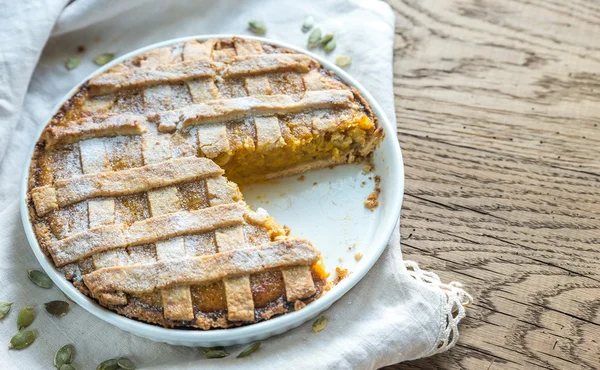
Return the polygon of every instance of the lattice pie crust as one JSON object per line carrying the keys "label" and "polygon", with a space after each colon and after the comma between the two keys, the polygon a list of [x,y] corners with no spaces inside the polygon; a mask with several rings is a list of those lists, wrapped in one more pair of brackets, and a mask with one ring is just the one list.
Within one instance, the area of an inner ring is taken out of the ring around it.
{"label": "lattice pie crust", "polygon": [[72,99],[65,103],[44,131],[37,144],[30,171],[29,184],[30,218],[40,245],[56,265],[75,286],[101,304],[125,316],[168,327],[223,328],[256,322],[300,308],[323,294],[327,277],[318,252],[308,241],[291,236],[263,210],[253,211],[246,205],[236,184],[223,177],[249,182],[305,172],[311,169],[363,160],[369,156],[384,136],[367,104],[355,90],[336,79],[308,56],[258,42],[236,38],[222,40],[194,41],[150,51],[115,66],[88,81]]}

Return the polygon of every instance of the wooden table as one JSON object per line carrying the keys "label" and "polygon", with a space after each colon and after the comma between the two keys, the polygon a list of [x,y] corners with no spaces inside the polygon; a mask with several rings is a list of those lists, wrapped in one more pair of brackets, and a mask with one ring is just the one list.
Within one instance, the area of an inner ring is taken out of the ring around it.
{"label": "wooden table", "polygon": [[389,0],[397,16],[394,69],[398,131],[406,168],[406,190],[401,222],[402,246],[405,259],[417,261],[422,268],[437,272],[443,281],[461,281],[475,299],[460,327],[460,340],[455,348],[437,356],[390,367],[389,369],[600,369],[600,126],[600,1],[563,0]]}

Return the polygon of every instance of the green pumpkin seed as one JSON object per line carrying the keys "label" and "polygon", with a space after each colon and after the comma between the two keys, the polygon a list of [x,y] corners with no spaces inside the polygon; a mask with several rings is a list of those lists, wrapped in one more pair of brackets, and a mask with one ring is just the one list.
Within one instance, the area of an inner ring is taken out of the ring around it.
{"label": "green pumpkin seed", "polygon": [[352,63],[352,59],[350,57],[346,56],[338,56],[335,61],[336,65],[340,67],[344,67],[348,66]]}
{"label": "green pumpkin seed", "polygon": [[76,57],[68,57],[65,62],[65,66],[67,70],[72,70],[79,66],[80,62],[81,62],[80,58]]}
{"label": "green pumpkin seed", "polygon": [[262,342],[255,342],[243,350],[237,357],[238,358],[240,358],[248,356],[255,352],[260,347],[261,343]]}
{"label": "green pumpkin seed", "polygon": [[59,370],[77,370],[70,364],[62,364],[64,365],[60,366]]}
{"label": "green pumpkin seed", "polygon": [[52,288],[53,284],[51,279],[44,273],[40,271],[36,270],[28,270],[28,275],[30,280],[38,286],[45,289],[49,289]]}
{"label": "green pumpkin seed", "polygon": [[327,35],[326,33],[320,41],[322,45],[326,45],[329,41],[333,40],[334,36],[333,34],[329,33]]}
{"label": "green pumpkin seed", "polygon": [[97,55],[94,59],[94,63],[100,66],[107,64],[109,62],[114,59],[115,55],[114,53],[102,53],[104,54]]}
{"label": "green pumpkin seed", "polygon": [[34,306],[27,306],[22,308],[19,312],[17,319],[17,323],[18,329],[19,330],[23,329],[27,327],[33,322],[35,318],[35,314],[32,310]]}
{"label": "green pumpkin seed", "polygon": [[118,370],[120,367],[117,361],[119,361],[116,359],[110,359],[101,363],[97,366],[96,370]]}
{"label": "green pumpkin seed", "polygon": [[63,365],[72,363],[73,351],[73,346],[69,344],[68,344],[59,349],[55,355],[54,362],[54,366],[60,370]]}
{"label": "green pumpkin seed", "polygon": [[311,16],[307,16],[304,21],[302,27],[302,32],[306,33],[307,32],[314,26],[314,18]]}
{"label": "green pumpkin seed", "polygon": [[205,355],[208,358],[223,358],[229,356],[229,353],[225,350],[210,350],[206,352]]}
{"label": "green pumpkin seed", "polygon": [[27,347],[33,343],[35,339],[35,333],[32,331],[24,331],[16,334],[11,338],[10,343],[8,347],[10,349],[22,349]]}
{"label": "green pumpkin seed", "polygon": [[136,367],[135,363],[129,359],[124,357],[122,357],[117,360],[118,365],[123,369],[128,370],[134,370]]}
{"label": "green pumpkin seed", "polygon": [[57,301],[53,301],[46,303],[45,304],[45,308],[47,312],[57,317],[62,317],[66,315],[69,311],[70,307],[68,303],[64,301],[56,300]]}
{"label": "green pumpkin seed", "polygon": [[327,325],[327,321],[325,317],[323,316],[321,316],[314,322],[312,326],[312,330],[315,332],[313,333],[317,333],[323,330]]}
{"label": "green pumpkin seed", "polygon": [[336,46],[336,41],[332,39],[333,40],[331,40],[325,44],[324,49],[327,53],[328,53],[334,50]]}
{"label": "green pumpkin seed", "polygon": [[12,302],[0,301],[0,319],[3,319],[9,312],[13,303]]}
{"label": "green pumpkin seed", "polygon": [[209,358],[221,358],[229,356],[229,354],[225,349],[225,347],[219,346],[221,347],[217,347],[207,348],[201,347],[201,348],[204,352],[206,357]]}
{"label": "green pumpkin seed", "polygon": [[311,33],[309,36],[308,43],[308,48],[313,48],[319,45],[321,38],[321,31],[319,28],[315,28]]}
{"label": "green pumpkin seed", "polygon": [[251,31],[256,34],[263,35],[265,34],[267,30],[265,24],[262,22],[257,20],[253,20],[248,22],[250,31]]}

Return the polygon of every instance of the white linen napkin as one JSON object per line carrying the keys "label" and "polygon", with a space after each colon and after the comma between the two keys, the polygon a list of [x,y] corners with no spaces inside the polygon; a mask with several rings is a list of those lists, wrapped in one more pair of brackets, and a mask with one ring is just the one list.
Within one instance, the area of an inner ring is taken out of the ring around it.
{"label": "white linen napkin", "polygon": [[[0,121],[0,255],[3,261],[0,265],[0,300],[15,302],[11,312],[0,324],[0,345],[5,346],[17,331],[15,323],[18,309],[34,303],[37,316],[30,328],[38,330],[38,337],[30,347],[23,350],[0,351],[0,368],[51,369],[54,354],[63,345],[71,343],[75,346],[74,366],[79,369],[92,369],[103,360],[120,356],[130,357],[141,369],[189,369],[204,366],[259,368],[351,368],[372,369],[407,360],[428,356],[451,347],[458,337],[456,326],[464,314],[463,305],[471,299],[457,284],[443,285],[434,274],[423,272],[413,263],[403,262],[397,230],[379,261],[362,281],[327,311],[328,325],[324,331],[314,335],[310,323],[264,342],[258,352],[245,359],[226,358],[215,360],[206,359],[200,349],[172,346],[136,337],[100,320],[76,306],[63,318],[52,317],[45,312],[41,303],[64,298],[58,288],[47,290],[37,288],[27,278],[27,269],[40,268],[25,238],[19,215],[19,180],[28,150],[40,126],[45,124],[51,109],[64,94],[97,67],[92,62],[93,56],[106,52],[115,52],[119,55],[149,44],[177,37],[215,33],[247,34],[247,20],[260,19],[266,23],[268,30],[266,37],[304,47],[308,36],[300,31],[304,17],[311,14],[322,29],[334,33],[337,41],[336,55],[350,55],[354,61],[347,71],[364,85],[382,106],[391,120],[395,118],[392,84],[392,58],[394,34],[394,15],[387,4],[377,1],[361,2],[357,0],[253,1],[154,1],[148,0],[120,1],[78,0],[65,7],[67,0],[42,0],[18,1],[0,0]],[[64,66],[65,58],[76,54],[78,45],[86,46],[81,65],[75,70],[67,71]],[[232,355],[239,352],[240,348],[231,348]]]}

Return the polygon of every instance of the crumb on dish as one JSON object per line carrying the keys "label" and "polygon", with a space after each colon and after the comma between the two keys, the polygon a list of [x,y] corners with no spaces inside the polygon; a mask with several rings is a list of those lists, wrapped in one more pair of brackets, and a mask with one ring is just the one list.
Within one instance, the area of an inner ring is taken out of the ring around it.
{"label": "crumb on dish", "polygon": [[337,275],[335,279],[334,278],[335,284],[336,284],[340,282],[342,280],[346,278],[349,274],[350,273],[348,269],[337,266],[336,269],[336,273]]}
{"label": "crumb on dish", "polygon": [[379,195],[376,191],[372,191],[367,197],[367,198],[364,203],[365,207],[371,210],[372,212],[379,204],[378,195]]}
{"label": "crumb on dish", "polygon": [[379,205],[379,201],[378,197],[381,191],[380,184],[381,180],[380,176],[375,176],[374,179],[375,186],[374,191],[369,194],[366,199],[364,203],[364,206],[372,211]]}

